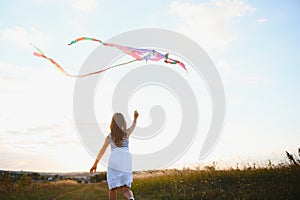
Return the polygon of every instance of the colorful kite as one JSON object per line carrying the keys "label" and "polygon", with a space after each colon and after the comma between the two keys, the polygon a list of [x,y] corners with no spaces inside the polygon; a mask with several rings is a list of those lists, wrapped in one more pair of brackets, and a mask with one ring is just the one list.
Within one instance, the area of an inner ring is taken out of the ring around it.
{"label": "colorful kite", "polygon": [[131,63],[136,61],[140,61],[144,60],[146,61],[150,60],[155,61],[159,61],[163,59],[165,63],[172,64],[176,64],[180,65],[183,69],[187,71],[185,65],[181,62],[177,60],[168,57],[169,53],[163,54],[157,51],[150,49],[141,49],[130,47],[120,45],[116,44],[103,42],[100,40],[93,38],[86,37],[77,38],[77,39],[72,41],[67,45],[71,45],[76,43],[80,41],[87,40],[98,42],[105,46],[113,47],[117,48],[121,50],[125,53],[131,56],[136,59],[127,62],[108,67],[104,69],[86,74],[82,75],[74,75],[70,74],[63,69],[58,63],[51,58],[47,57],[42,50],[33,45],[37,52],[34,52],[34,55],[48,60],[60,71],[64,74],[68,76],[73,77],[80,78],[92,75],[101,73],[105,71],[113,68]]}

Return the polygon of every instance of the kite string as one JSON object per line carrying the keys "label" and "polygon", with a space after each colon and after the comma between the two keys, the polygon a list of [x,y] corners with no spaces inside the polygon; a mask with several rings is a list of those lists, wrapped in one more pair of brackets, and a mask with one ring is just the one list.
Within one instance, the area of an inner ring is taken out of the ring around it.
{"label": "kite string", "polygon": [[98,74],[110,69],[124,65],[132,63],[136,61],[141,61],[137,59],[135,59],[133,60],[119,64],[115,65],[112,66],[101,70],[89,73],[82,75],[74,75],[71,77],[81,78],[96,74]]}

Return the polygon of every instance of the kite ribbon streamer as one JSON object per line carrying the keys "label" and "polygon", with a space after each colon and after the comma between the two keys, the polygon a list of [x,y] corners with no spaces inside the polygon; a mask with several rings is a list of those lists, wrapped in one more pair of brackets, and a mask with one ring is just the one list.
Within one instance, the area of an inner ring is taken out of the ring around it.
{"label": "kite ribbon streamer", "polygon": [[171,64],[178,64],[187,71],[186,67],[185,67],[184,63],[181,62],[177,60],[169,58],[168,55],[169,57],[169,53],[167,53],[166,55],[165,53],[165,58],[167,58],[163,61],[166,63]]}
{"label": "kite ribbon streamer", "polygon": [[81,78],[96,74],[98,74],[113,68],[124,65],[129,64],[133,62],[138,61],[137,59],[136,59],[126,62],[108,67],[104,69],[97,71],[81,75],[73,75],[64,70],[58,63],[51,58],[47,57],[39,48],[33,45],[37,52],[34,52],[33,55],[43,58],[50,61],[56,68],[64,74],[70,77]]}
{"label": "kite ribbon streamer", "polygon": [[111,43],[105,43],[95,38],[83,37],[73,40],[67,45],[71,45],[76,43],[80,41],[87,40],[98,42],[106,46],[114,47],[119,49],[123,51],[125,53],[135,58],[134,60],[111,66],[101,70],[81,75],[74,75],[70,74],[62,67],[55,61],[51,58],[46,56],[42,50],[37,47],[33,45],[32,45],[36,50],[38,52],[33,52],[35,56],[43,58],[49,61],[60,71],[64,74],[70,77],[82,78],[85,77],[96,74],[99,74],[110,69],[131,63],[136,61],[147,60],[158,61],[164,58],[164,62],[170,64],[177,64],[187,71],[185,65],[181,62],[177,60],[168,57],[169,55],[168,53],[166,54],[165,55],[157,51],[149,49],[139,49],[120,45]]}

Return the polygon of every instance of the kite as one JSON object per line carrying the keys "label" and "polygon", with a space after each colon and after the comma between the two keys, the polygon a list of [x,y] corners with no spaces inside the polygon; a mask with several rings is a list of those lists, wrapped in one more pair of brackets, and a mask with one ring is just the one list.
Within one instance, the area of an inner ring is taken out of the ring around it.
{"label": "kite", "polygon": [[69,46],[76,43],[80,41],[88,40],[89,41],[99,42],[101,44],[105,46],[112,47],[119,49],[125,53],[129,55],[135,59],[130,61],[115,65],[93,72],[81,75],[74,75],[70,74],[60,65],[54,60],[51,58],[46,56],[42,50],[37,47],[33,45],[34,49],[35,47],[36,52],[33,53],[35,56],[43,58],[49,61],[60,71],[64,74],[70,77],[82,78],[96,74],[99,74],[110,69],[131,63],[137,61],[143,61],[141,60],[149,61],[147,60],[155,61],[159,61],[163,59],[165,63],[172,64],[176,64],[180,65],[183,69],[187,71],[185,64],[177,60],[170,58],[169,57],[169,53],[163,54],[155,50],[151,49],[143,49],[124,46],[117,44],[103,42],[100,40],[95,38],[85,37],[75,39],[68,44]]}

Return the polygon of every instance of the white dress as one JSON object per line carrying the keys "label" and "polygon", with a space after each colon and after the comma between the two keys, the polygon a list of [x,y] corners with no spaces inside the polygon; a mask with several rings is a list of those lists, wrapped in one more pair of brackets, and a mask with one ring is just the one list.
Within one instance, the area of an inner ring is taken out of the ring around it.
{"label": "white dress", "polygon": [[123,138],[123,143],[121,147],[117,147],[114,143],[112,139],[111,134],[109,134],[110,143],[111,149],[111,154],[109,160],[107,174],[107,180],[109,189],[114,189],[112,188],[120,187],[126,185],[127,187],[131,187],[131,184],[133,180],[132,171],[132,158],[128,146],[129,142],[127,138]]}

